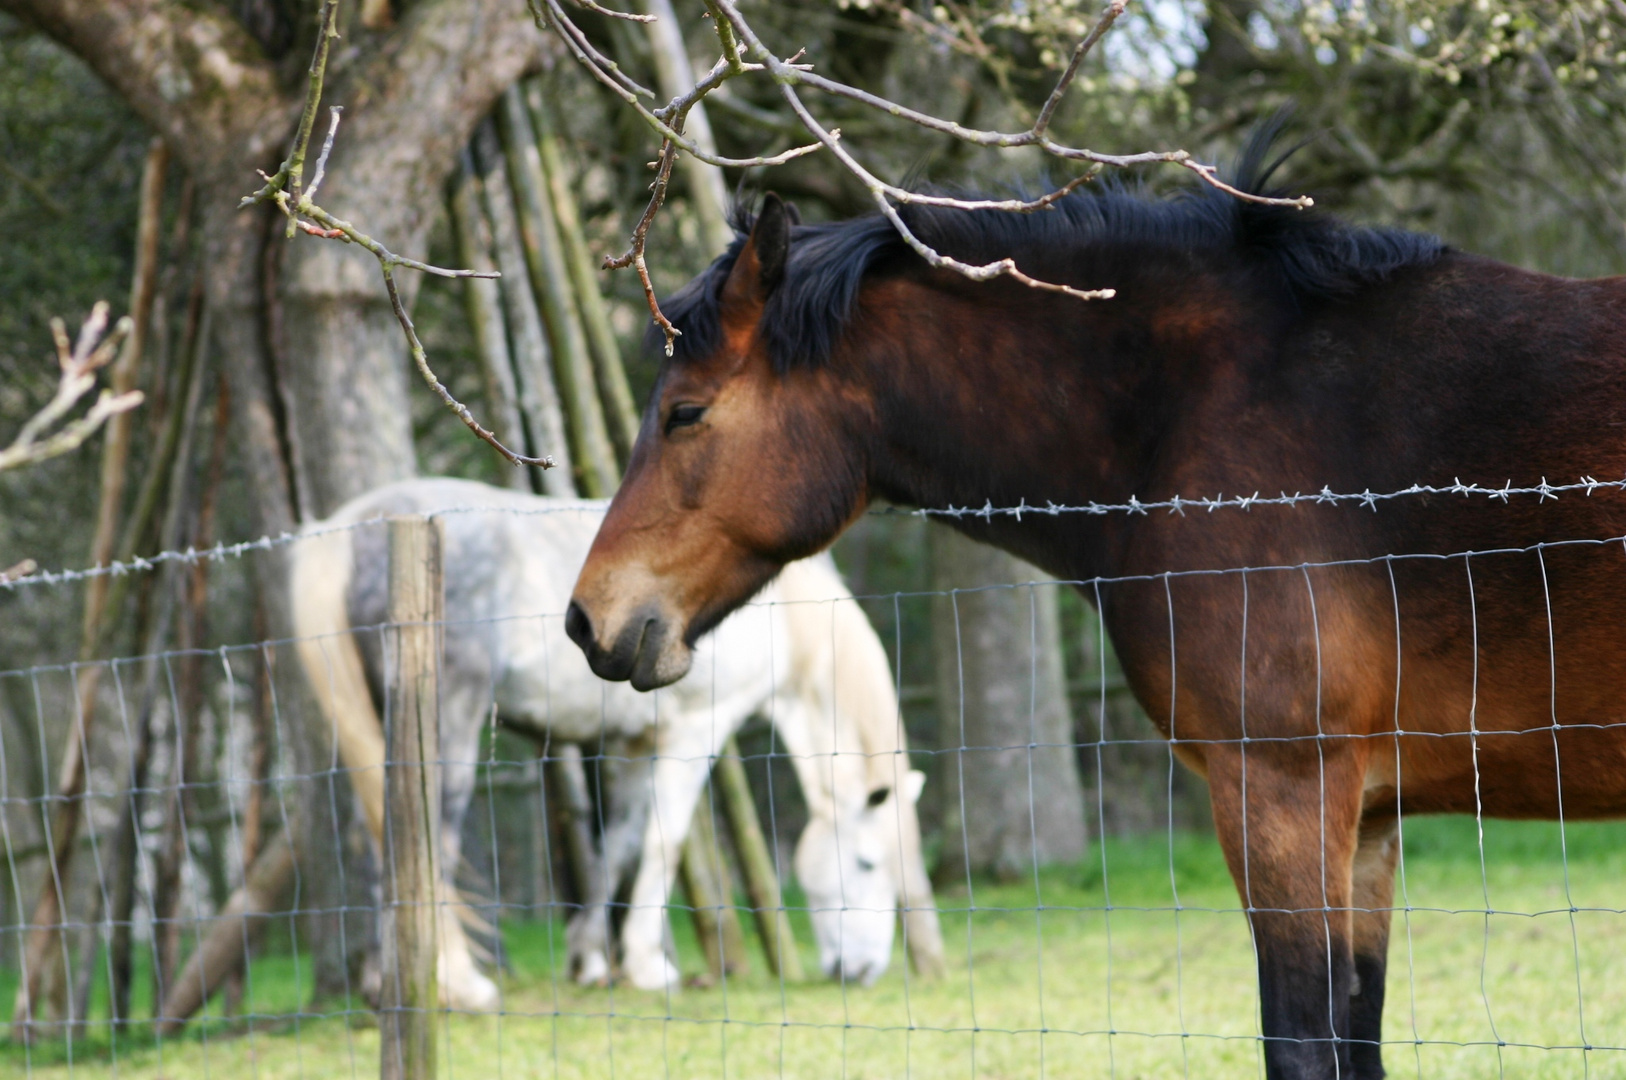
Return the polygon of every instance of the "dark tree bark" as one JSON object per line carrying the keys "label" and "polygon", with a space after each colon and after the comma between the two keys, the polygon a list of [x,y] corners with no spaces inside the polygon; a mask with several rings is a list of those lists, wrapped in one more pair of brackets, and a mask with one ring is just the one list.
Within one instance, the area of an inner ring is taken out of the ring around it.
{"label": "dark tree bark", "polygon": [[[302,66],[277,63],[266,51],[277,36],[239,23],[221,6],[166,0],[0,0],[0,9],[38,27],[81,58],[163,136],[196,185],[213,343],[233,390],[234,442],[253,488],[257,530],[275,536],[367,489],[415,473],[408,402],[413,375],[373,257],[350,246],[302,236],[289,245],[266,209],[238,211],[237,200],[260,185],[254,169],[274,172],[289,143],[305,89]],[[346,106],[344,121],[320,196],[324,206],[403,254],[422,257],[445,179],[473,129],[505,88],[538,62],[545,44],[523,5],[512,0],[424,0],[409,6],[397,23],[374,31],[352,24],[329,74],[326,102]],[[314,813],[296,844],[303,907],[334,911],[368,906],[370,897],[335,881],[347,847],[344,822]],[[349,810],[349,791],[330,788],[332,750],[320,725],[290,721],[297,769],[316,778],[305,802]],[[354,985],[352,966],[366,935],[319,924],[306,931],[316,951],[318,992]],[[288,634],[283,548],[255,564],[273,638]],[[290,678],[280,687],[283,715],[314,718],[316,710],[299,708],[303,688]],[[417,290],[412,274],[397,274],[408,303]]]}
{"label": "dark tree bark", "polygon": [[1016,583],[1048,580],[1040,571],[995,548],[974,542],[942,525],[930,529],[933,588],[947,593],[933,598],[933,641],[940,733],[939,778],[947,797],[939,878],[962,881],[967,872],[1011,879],[1034,865],[1079,860],[1087,848],[1086,822],[1062,657],[1055,586],[1023,587]]}

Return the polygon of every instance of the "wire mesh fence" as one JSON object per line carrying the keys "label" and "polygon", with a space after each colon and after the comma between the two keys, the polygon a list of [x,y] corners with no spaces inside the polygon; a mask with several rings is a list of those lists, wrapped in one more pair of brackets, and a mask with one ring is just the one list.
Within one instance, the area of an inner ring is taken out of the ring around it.
{"label": "wire mesh fence", "polygon": [[[646,696],[592,679],[562,627],[577,555],[598,521],[595,503],[442,507],[445,613],[434,626],[439,735],[417,765],[397,753],[401,660],[382,521],[336,521],[300,537],[162,557],[128,569],[147,627],[111,660],[72,663],[40,620],[65,618],[83,575],[46,573],[5,587],[9,668],[0,672],[0,991],[15,1011],[0,1059],[16,1075],[373,1075],[402,1011],[423,1014],[443,1074],[579,1076],[1263,1076],[1256,937],[1277,920],[1313,919],[1329,956],[1352,939],[1351,1000],[1378,998],[1385,1063],[1394,1076],[1607,1076],[1626,1068],[1626,974],[1615,961],[1626,930],[1617,887],[1626,837],[1610,816],[1616,718],[1572,662],[1565,587],[1626,550],[1622,537],[1556,540],[1526,548],[1184,571],[1082,582],[983,580],[882,590],[782,581],[721,627],[684,683]],[[1226,625],[1242,735],[1229,739],[1198,726],[1181,680],[1209,661],[1190,630],[1201,619]],[[216,646],[144,649],[190,612],[174,598],[195,565],[217,571]],[[436,1004],[395,994],[401,912],[428,904]],[[1392,622],[1392,657],[1346,657],[1354,639],[1333,582],[1375,589]],[[1411,639],[1469,638],[1461,686],[1416,685],[1400,658]],[[1546,617],[1514,640],[1542,648],[1513,671],[1486,641],[1507,631],[1509,589],[1534,590]],[[1248,694],[1278,666],[1293,670],[1312,735],[1282,727]],[[260,574],[293,579],[294,626],[313,632],[276,637],[247,601]],[[1407,598],[1413,583],[1438,574],[1473,602],[1470,625],[1449,627]],[[875,550],[847,549],[866,582],[898,582],[876,566],[899,518],[868,518]],[[1264,863],[1283,813],[1314,823],[1315,847]],[[1294,604],[1308,632],[1292,643],[1259,638],[1260,611]],[[1141,634],[1118,660],[1102,614],[1133,600]],[[408,849],[435,867],[426,900],[401,896],[396,877]],[[1376,732],[1343,724],[1356,692],[1383,697],[1391,722]],[[1283,905],[1269,879],[1293,871],[1314,879],[1314,903]],[[1240,845],[1216,842],[1204,782],[1181,762],[1208,768],[1220,824],[1240,822]],[[408,775],[431,779],[412,813],[385,796]],[[86,766],[78,791],[63,767],[75,742]],[[881,678],[847,647],[872,638]],[[1361,763],[1354,788],[1337,778],[1354,751]],[[1279,786],[1288,759],[1312,785]],[[1495,498],[1585,497],[1531,488]],[[1441,718],[1429,705],[1462,701],[1468,714]],[[1371,513],[1372,501],[1352,497],[1337,513]],[[1544,723],[1512,723],[1532,700]],[[1504,765],[1525,760],[1522,795]],[[1350,791],[1367,812],[1339,813]]]}

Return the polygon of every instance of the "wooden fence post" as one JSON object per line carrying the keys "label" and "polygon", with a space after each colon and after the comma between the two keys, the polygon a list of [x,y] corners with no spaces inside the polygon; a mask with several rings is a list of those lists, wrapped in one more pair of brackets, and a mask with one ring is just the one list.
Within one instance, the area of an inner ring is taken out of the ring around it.
{"label": "wooden fence post", "polygon": [[437,674],[443,601],[442,535],[439,523],[416,515],[389,518],[389,583],[388,618],[391,627],[386,735],[384,872],[386,895],[382,940],[383,970],[380,1027],[382,1080],[433,1080],[436,1071],[435,1026],[439,997],[437,982],[437,931],[439,912],[438,836],[440,815],[438,692]]}
{"label": "wooden fence post", "polygon": [[714,777],[731,830],[734,846],[759,933],[772,971],[786,981],[795,982],[804,977],[788,914],[784,907],[774,861],[758,815],[736,739],[730,737],[716,763]]}
{"label": "wooden fence post", "polygon": [[680,872],[698,939],[707,958],[708,968],[713,979],[744,973],[748,965],[743,933],[735,908],[731,876],[719,844],[712,818],[711,788],[709,781],[695,810],[681,856]]}

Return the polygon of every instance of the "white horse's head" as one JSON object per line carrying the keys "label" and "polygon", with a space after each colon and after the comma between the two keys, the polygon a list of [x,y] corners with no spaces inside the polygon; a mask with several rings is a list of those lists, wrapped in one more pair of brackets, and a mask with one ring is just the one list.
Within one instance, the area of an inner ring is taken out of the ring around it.
{"label": "white horse's head", "polygon": [[891,957],[902,878],[898,798],[905,800],[911,812],[924,784],[924,774],[913,769],[906,774],[900,792],[887,785],[874,787],[862,799],[819,800],[797,844],[794,869],[804,890],[819,951],[821,969],[829,977],[871,986],[887,969]]}

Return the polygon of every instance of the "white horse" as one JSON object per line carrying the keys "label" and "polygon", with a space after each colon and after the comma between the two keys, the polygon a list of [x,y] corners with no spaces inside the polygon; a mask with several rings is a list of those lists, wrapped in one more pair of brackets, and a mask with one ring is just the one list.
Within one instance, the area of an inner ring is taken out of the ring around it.
{"label": "white horse", "polygon": [[445,621],[440,675],[442,760],[440,982],[446,1005],[477,1010],[497,1005],[496,986],[479,970],[450,877],[459,863],[461,826],[474,788],[480,729],[493,712],[504,725],[534,736],[604,748],[607,818],[602,842],[605,879],[571,924],[571,968],[584,984],[604,980],[612,968],[607,905],[635,859],[638,868],[621,934],[621,974],[640,989],[676,988],[680,977],[670,959],[665,909],[692,814],[716,753],[753,714],[768,717],[794,766],[810,815],[793,861],[807,898],[823,971],[833,977],[871,983],[887,968],[900,908],[912,961],[921,972],[941,970],[942,941],[921,851],[915,804],[924,777],[910,768],[886,653],[827,556],[790,565],[754,604],[728,618],[702,643],[688,678],[652,695],[597,679],[562,630],[570,590],[608,503],[541,498],[461,480],[426,479],[398,482],[355,499],[325,521],[311,524],[295,548],[290,596],[300,659],[354,786],[375,842],[382,844],[384,739],[378,709],[384,677],[380,627],[386,620],[387,541],[381,518],[399,514],[435,515],[444,525]]}

